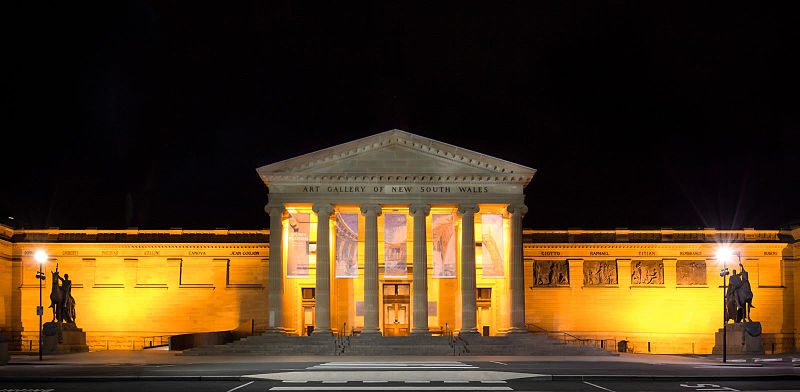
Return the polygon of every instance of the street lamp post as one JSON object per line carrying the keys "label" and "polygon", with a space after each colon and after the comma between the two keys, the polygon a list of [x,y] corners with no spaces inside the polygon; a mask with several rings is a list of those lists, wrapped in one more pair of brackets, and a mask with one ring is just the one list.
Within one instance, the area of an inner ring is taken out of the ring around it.
{"label": "street lamp post", "polygon": [[[722,362],[727,363],[727,317],[728,319],[727,309],[726,276],[730,274],[730,272],[726,265],[726,261],[732,256],[733,252],[727,247],[723,247],[717,250],[717,260],[722,262],[722,267],[720,271],[720,275],[723,279],[723,343],[723,355]],[[741,265],[740,253],[736,253],[739,258],[739,262]]]}
{"label": "street lamp post", "polygon": [[47,261],[48,257],[46,252],[42,250],[37,250],[34,255],[34,259],[39,263],[39,270],[36,275],[36,276],[39,281],[39,305],[37,308],[37,313],[39,317],[39,356],[40,362],[42,359],[43,346],[42,331],[42,320],[43,312],[42,297],[42,293],[43,281],[45,280],[45,276],[43,272],[43,264]]}

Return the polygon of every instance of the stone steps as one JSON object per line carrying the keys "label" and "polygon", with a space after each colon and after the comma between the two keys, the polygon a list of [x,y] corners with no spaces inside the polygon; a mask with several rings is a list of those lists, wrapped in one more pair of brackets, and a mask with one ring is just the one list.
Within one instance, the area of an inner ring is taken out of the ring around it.
{"label": "stone steps", "polygon": [[[336,348],[333,337],[316,335],[309,337],[270,335],[248,337],[226,345],[204,346],[185,351],[179,355],[339,355],[368,356],[391,355],[454,356],[454,350],[449,337],[432,336],[383,337],[378,335],[364,336],[352,336],[342,352]],[[479,335],[469,335],[455,339],[455,355],[614,355],[609,352],[595,347],[567,345],[540,335],[524,334],[516,334],[505,336],[484,337]]]}

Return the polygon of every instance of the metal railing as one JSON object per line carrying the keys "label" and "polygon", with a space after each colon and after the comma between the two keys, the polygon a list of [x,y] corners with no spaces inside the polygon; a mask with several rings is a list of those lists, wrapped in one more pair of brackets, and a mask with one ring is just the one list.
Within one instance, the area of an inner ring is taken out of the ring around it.
{"label": "metal railing", "polygon": [[160,336],[143,337],[143,343],[142,348],[144,349],[158,347],[169,346],[169,339],[171,335],[162,335]]}
{"label": "metal railing", "polygon": [[564,344],[590,346],[610,351],[615,351],[617,348],[617,339],[605,339],[581,338],[566,332],[560,331],[551,331],[534,324],[528,324],[526,325],[528,332],[535,334],[544,334],[544,336],[559,341]]}
{"label": "metal railing", "polygon": [[470,352],[469,347],[468,348],[469,343],[461,337],[454,334],[454,330],[449,328],[449,326],[446,322],[445,327],[441,330],[441,335],[448,338],[448,342],[453,351],[453,356],[458,356],[466,354]]}
{"label": "metal railing", "polygon": [[351,336],[347,334],[346,325],[345,321],[342,328],[334,334],[334,355],[343,355],[348,347],[350,346],[350,340]]}

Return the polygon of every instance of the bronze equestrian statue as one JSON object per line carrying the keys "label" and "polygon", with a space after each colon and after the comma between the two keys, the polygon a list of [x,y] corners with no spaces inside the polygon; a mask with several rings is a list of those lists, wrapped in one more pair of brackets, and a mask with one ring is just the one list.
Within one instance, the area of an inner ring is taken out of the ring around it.
{"label": "bronze equestrian statue", "polygon": [[740,262],[741,273],[737,273],[734,269],[726,291],[726,304],[725,321],[732,320],[736,323],[747,321],[752,322],[750,315],[750,309],[755,307],[752,305],[753,295],[750,284],[748,273]]}

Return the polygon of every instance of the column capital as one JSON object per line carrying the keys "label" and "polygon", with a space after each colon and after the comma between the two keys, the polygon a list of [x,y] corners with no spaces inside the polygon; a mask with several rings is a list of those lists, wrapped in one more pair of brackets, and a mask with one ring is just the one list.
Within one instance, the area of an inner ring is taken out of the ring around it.
{"label": "column capital", "polygon": [[333,206],[329,203],[315,203],[312,207],[312,211],[315,213],[319,216],[331,217],[330,216],[333,211]]}
{"label": "column capital", "polygon": [[367,215],[370,213],[375,213],[377,217],[378,216],[381,215],[382,209],[380,205],[378,204],[363,204],[359,207],[363,215]]}
{"label": "column capital", "polygon": [[429,204],[411,204],[409,207],[409,214],[413,216],[413,215],[422,214],[426,217],[430,212],[431,209]]}
{"label": "column capital", "polygon": [[507,211],[512,214],[519,213],[523,216],[527,214],[528,208],[526,205],[522,204],[509,204],[507,208]]}
{"label": "column capital", "polygon": [[282,215],[283,213],[286,209],[282,204],[267,204],[264,208],[265,212],[269,215],[271,216],[275,214]]}
{"label": "column capital", "polygon": [[479,212],[480,208],[475,204],[463,204],[458,206],[457,212],[459,216],[468,215],[472,215]]}

